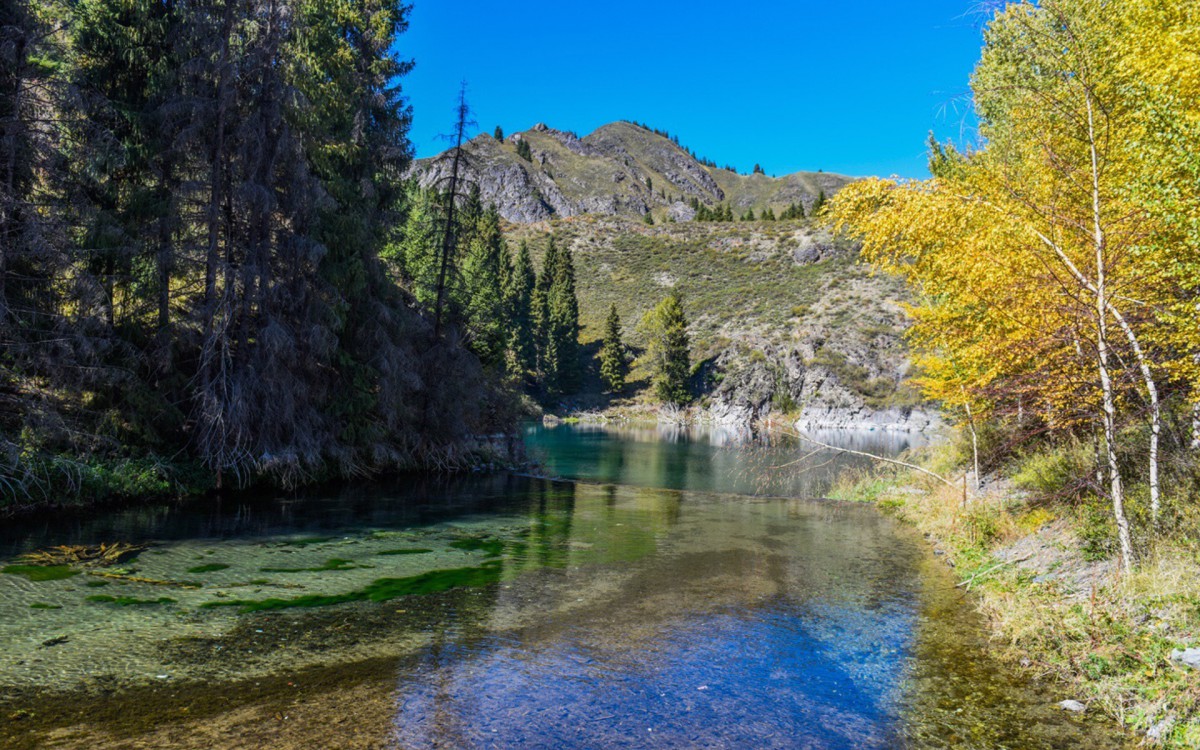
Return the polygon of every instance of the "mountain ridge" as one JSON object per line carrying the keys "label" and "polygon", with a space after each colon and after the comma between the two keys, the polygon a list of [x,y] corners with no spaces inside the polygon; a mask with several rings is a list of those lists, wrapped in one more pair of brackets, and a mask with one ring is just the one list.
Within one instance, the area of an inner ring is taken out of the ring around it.
{"label": "mountain ridge", "polygon": [[[702,161],[672,138],[630,121],[616,121],[599,127],[582,138],[573,132],[554,129],[542,123],[499,140],[483,133],[466,143],[467,164],[464,174],[466,181],[478,186],[485,203],[493,203],[505,219],[518,224],[590,214],[637,217],[649,214],[656,220],[690,221],[695,217],[695,205],[713,207],[728,204],[738,217],[751,209],[758,215],[768,208],[777,214],[794,204],[809,210],[822,192],[830,196],[854,178],[833,173],[799,171],[778,178],[759,173],[744,175]],[[426,189],[442,182],[450,169],[442,155],[415,161],[408,174]],[[528,158],[521,154],[526,146]]]}

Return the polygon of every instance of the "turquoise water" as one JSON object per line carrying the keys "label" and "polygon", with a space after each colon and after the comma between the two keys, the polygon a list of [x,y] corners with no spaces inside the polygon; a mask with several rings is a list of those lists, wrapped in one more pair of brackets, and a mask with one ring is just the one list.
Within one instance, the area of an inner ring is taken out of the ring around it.
{"label": "turquoise water", "polygon": [[[1001,668],[989,658],[980,625],[945,571],[915,534],[869,507],[773,496],[789,490],[819,497],[833,469],[821,459],[788,476],[766,471],[806,452],[790,442],[756,444],[718,434],[607,431],[562,427],[526,435],[550,474],[596,481],[560,481],[509,475],[410,480],[298,495],[271,495],[11,522],[0,533],[0,565],[51,545],[123,542],[148,545],[137,556],[113,566],[74,565],[72,577],[38,581],[11,572],[0,579],[0,747],[561,748],[565,747],[994,748],[1118,747],[1106,729],[1065,714],[1052,705],[1064,697]],[[897,449],[867,435],[855,442],[885,452]]]}
{"label": "turquoise water", "polygon": [[[872,461],[855,455],[832,453],[800,438],[750,430],[746,427],[658,425],[584,425],[532,426],[526,429],[526,443],[531,456],[540,462],[548,475],[595,482],[710,492],[820,498],[828,489],[831,482],[843,469],[867,467]],[[821,442],[880,456],[894,456],[927,443],[922,434],[831,430],[805,433]]]}

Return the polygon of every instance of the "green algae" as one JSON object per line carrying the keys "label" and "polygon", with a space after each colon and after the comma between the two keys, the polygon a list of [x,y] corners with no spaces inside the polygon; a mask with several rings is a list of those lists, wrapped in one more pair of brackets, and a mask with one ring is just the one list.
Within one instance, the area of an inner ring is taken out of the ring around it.
{"label": "green algae", "polygon": [[499,581],[503,569],[499,562],[489,562],[476,567],[436,570],[408,577],[378,579],[362,589],[334,595],[307,595],[290,599],[272,598],[261,600],[242,600],[214,601],[201,604],[201,608],[236,607],[243,613],[298,608],[320,607],[360,601],[381,602],[405,596],[432,594],[458,588],[471,587],[482,587]]}
{"label": "green algae", "polygon": [[224,570],[230,567],[228,564],[214,563],[191,567],[186,572],[194,574],[213,572]]}
{"label": "green algae", "polygon": [[44,566],[40,565],[11,565],[3,567],[0,571],[6,574],[22,576],[33,582],[39,582],[61,580],[78,575],[80,571],[74,569],[69,566],[63,565]]}
{"label": "green algae", "polygon": [[150,605],[173,604],[176,600],[166,597],[162,597],[158,599],[140,599],[133,597],[116,597],[108,595],[94,595],[86,597],[86,600],[90,602],[112,604],[116,606],[137,606]]}
{"label": "green algae", "polygon": [[467,551],[482,551],[486,553],[488,557],[494,557],[499,556],[503,553],[506,544],[503,540],[489,537],[468,537],[453,541],[448,545],[452,548]]}
{"label": "green algae", "polygon": [[34,602],[29,605],[29,609],[52,610],[62,609],[62,605],[54,605],[46,603],[40,602]]}
{"label": "green algae", "polygon": [[278,573],[318,572],[352,570],[361,567],[368,567],[355,564],[354,561],[337,558],[328,559],[322,566],[314,567],[282,568],[265,567],[261,568],[261,572]]}
{"label": "green algae", "polygon": [[388,556],[391,555],[405,555],[424,554],[433,552],[433,549],[423,548],[406,548],[402,549],[394,549],[381,551],[376,554],[381,555]]}

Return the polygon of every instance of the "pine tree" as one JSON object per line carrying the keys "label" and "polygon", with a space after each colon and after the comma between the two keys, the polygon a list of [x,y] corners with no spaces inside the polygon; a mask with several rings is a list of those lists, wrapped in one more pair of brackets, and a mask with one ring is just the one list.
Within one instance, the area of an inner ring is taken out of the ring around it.
{"label": "pine tree", "polygon": [[622,340],[621,322],[614,303],[611,307],[606,323],[606,332],[599,353],[601,377],[609,391],[616,393],[623,390],[628,372],[628,360],[625,346]]}
{"label": "pine tree", "polygon": [[541,273],[537,275],[531,304],[537,360],[537,368],[544,382],[553,380],[556,357],[554,353],[555,342],[552,335],[549,306],[550,290],[556,275],[559,263],[559,251],[554,238],[550,237],[546,253],[544,257]]}
{"label": "pine tree", "polygon": [[643,216],[643,223],[650,225],[654,225],[654,220],[652,215],[650,211],[646,211],[646,212]]}
{"label": "pine tree", "polygon": [[474,217],[461,270],[462,277],[459,304],[465,308],[467,323],[469,347],[485,366],[503,370],[509,338],[509,319],[505,312],[506,299],[503,281],[511,274],[509,256],[501,233],[498,213],[494,206]]}
{"label": "pine tree", "polygon": [[502,128],[499,124],[494,128],[493,137],[496,141],[500,142],[504,142],[504,133]]}
{"label": "pine tree", "polygon": [[772,209],[769,205],[761,215],[761,219],[765,221],[777,221],[776,216]]}
{"label": "pine tree", "polygon": [[647,340],[647,357],[655,372],[654,379],[656,395],[662,402],[681,405],[690,400],[690,391],[688,383],[690,368],[690,357],[687,324],[681,297],[677,291],[673,291],[642,319],[641,328]]}
{"label": "pine tree", "polygon": [[765,174],[763,168],[757,162],[753,168],[753,174]]}
{"label": "pine tree", "polygon": [[522,240],[520,245],[506,291],[510,335],[509,340],[510,370],[521,375],[533,372],[537,369],[537,352],[533,302],[537,279],[529,253],[528,244]]}
{"label": "pine tree", "polygon": [[810,208],[808,214],[809,217],[814,217],[819,215],[819,213],[825,205],[827,200],[825,192],[822,188]]}
{"label": "pine tree", "polygon": [[521,138],[517,143],[516,148],[516,152],[518,156],[528,161],[532,162],[532,155],[530,146],[527,140]]}
{"label": "pine tree", "polygon": [[579,312],[572,255],[569,249],[560,249],[547,299],[550,346],[552,365],[548,373],[547,384],[552,393],[573,393],[578,386],[579,372]]}

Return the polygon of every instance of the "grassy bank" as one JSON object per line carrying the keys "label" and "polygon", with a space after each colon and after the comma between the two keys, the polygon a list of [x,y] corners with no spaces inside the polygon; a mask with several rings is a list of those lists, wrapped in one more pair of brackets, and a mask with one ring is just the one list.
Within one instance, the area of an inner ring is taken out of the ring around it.
{"label": "grassy bank", "polygon": [[[1055,456],[1041,453],[969,492],[965,503],[962,487],[949,487],[919,473],[896,466],[843,476],[831,494],[838,499],[868,501],[916,526],[935,546],[935,550],[956,572],[963,588],[977,593],[977,604],[992,625],[995,646],[1000,654],[1038,677],[1052,677],[1062,684],[1062,698],[1080,701],[1091,711],[1103,711],[1145,743],[1172,748],[1200,748],[1200,672],[1170,658],[1173,650],[1200,646],[1200,568],[1195,540],[1181,534],[1144,543],[1135,573],[1122,575],[1113,557],[1108,531],[1094,502],[1057,502],[1029,486],[1045,479]],[[943,446],[921,457],[922,464],[945,476],[961,477],[951,447]]]}
{"label": "grassy bank", "polygon": [[78,457],[63,455],[31,454],[6,467],[8,471],[0,475],[5,480],[0,486],[0,517],[43,510],[172,499],[201,494],[213,488],[212,475],[196,462],[172,460],[152,455],[128,458]]}
{"label": "grassy bank", "polygon": [[277,476],[262,472],[249,476],[225,475],[219,487],[216,475],[196,460],[185,457],[169,458],[153,454],[125,457],[29,453],[0,466],[0,518],[39,512],[179,500],[218,492],[240,492],[263,488],[284,488],[290,490],[370,476],[386,477],[413,472],[448,472],[519,467],[525,464],[516,432],[506,432],[492,435],[478,435],[465,442],[455,463],[396,465],[350,475],[331,463],[282,483]]}

